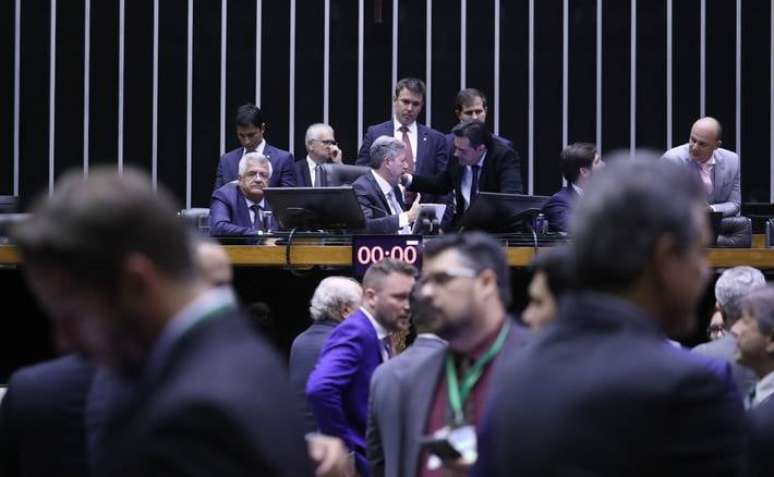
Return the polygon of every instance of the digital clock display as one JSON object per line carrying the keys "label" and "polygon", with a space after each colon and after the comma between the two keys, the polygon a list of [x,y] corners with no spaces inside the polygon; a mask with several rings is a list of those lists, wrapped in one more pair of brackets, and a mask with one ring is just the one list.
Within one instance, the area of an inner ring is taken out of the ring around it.
{"label": "digital clock display", "polygon": [[370,265],[389,258],[406,262],[419,269],[421,268],[422,254],[422,236],[406,235],[385,236],[379,235],[357,235],[352,237],[352,253],[353,275],[356,279],[361,279]]}

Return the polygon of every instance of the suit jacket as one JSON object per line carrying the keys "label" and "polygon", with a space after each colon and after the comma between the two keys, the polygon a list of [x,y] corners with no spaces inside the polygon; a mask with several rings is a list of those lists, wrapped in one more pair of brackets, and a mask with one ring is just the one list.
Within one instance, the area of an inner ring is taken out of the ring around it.
{"label": "suit jacket", "polygon": [[569,232],[571,213],[572,208],[579,197],[578,193],[575,191],[571,185],[567,185],[550,198],[543,207],[543,212],[549,223],[550,230],[554,232]]}
{"label": "suit jacket", "polygon": [[736,356],[738,350],[735,338],[730,332],[719,339],[701,344],[693,348],[692,351],[706,357],[719,360],[730,364],[733,377],[740,397],[747,397],[759,379],[752,370],[737,363]]}
{"label": "suit jacket", "polygon": [[583,292],[563,297],[557,320],[539,333],[521,358],[505,365],[486,420],[475,475],[487,476],[522,475],[562,476],[566,475],[633,476],[737,475],[743,460],[745,439],[743,410],[727,365],[706,359],[669,343],[655,321],[630,302],[605,294]]}
{"label": "suit jacket", "polygon": [[[297,181],[296,185],[300,187],[312,187],[314,184],[308,168],[306,157],[303,158],[303,159],[295,161],[294,165],[296,181]],[[320,187],[325,185],[324,177],[321,181]],[[333,161],[329,160],[325,163],[332,163]]]}
{"label": "suit jacket", "polygon": [[88,467],[84,421],[85,400],[95,371],[92,364],[75,355],[67,355],[56,359],[18,370],[10,378],[7,391],[0,406],[0,476],[79,476],[88,475]]}
{"label": "suit jacket", "polygon": [[[427,176],[434,176],[444,171],[449,161],[448,148],[444,135],[440,132],[421,124],[417,123],[417,139],[415,163],[415,173]],[[394,137],[394,123],[392,119],[388,121],[368,127],[355,163],[357,165],[370,166],[370,148],[374,140],[383,135]],[[442,194],[429,194],[421,196],[421,203],[446,203],[446,197]]]}
{"label": "suit jacket", "polygon": [[771,458],[771,447],[774,440],[774,397],[770,397],[749,412],[751,428],[749,473],[747,475],[752,476],[761,477],[774,475],[774,465]]}
{"label": "suit jacket", "polygon": [[94,476],[212,475],[245,476],[265,475],[278,476],[311,475],[300,419],[284,366],[271,347],[250,328],[246,315],[231,309],[196,323],[174,344],[161,368],[151,376],[144,376],[124,405],[113,411],[107,420],[103,436],[96,453]]}
{"label": "suit jacket", "polygon": [[301,404],[304,415],[306,432],[314,432],[317,428],[317,424],[310,408],[306,402],[306,395],[305,390],[308,379],[317,362],[320,352],[328,337],[338,324],[335,320],[323,319],[314,323],[294,339],[290,350],[289,367],[291,385]]}
{"label": "suit jacket", "polygon": [[[369,460],[377,476],[383,470],[385,476],[414,477],[417,473],[421,451],[421,440],[424,435],[436,389],[441,378],[448,348],[444,347],[428,352],[423,359],[408,363],[400,369],[394,365],[380,373],[379,382],[374,381],[373,386],[374,394],[371,422],[380,428],[371,431],[369,442]],[[507,362],[520,353],[529,340],[530,334],[528,330],[512,322],[504,348],[493,364],[490,395],[496,384],[502,362]],[[395,440],[395,435],[400,436],[399,446]],[[381,437],[378,441],[374,433]]]}
{"label": "suit jacket", "polygon": [[381,345],[373,326],[363,311],[359,309],[337,326],[330,335],[321,352],[315,369],[309,378],[306,389],[307,398],[322,433],[341,438],[344,442],[355,454],[357,468],[361,475],[368,476],[368,471],[365,450],[365,440],[370,379],[375,369],[382,362]]}
{"label": "suit jacket", "polygon": [[[498,141],[492,141],[492,147],[488,149],[482,168],[479,174],[478,187],[478,192],[522,193],[522,182],[518,154],[514,151],[504,146]],[[454,223],[458,222],[464,211],[464,200],[461,188],[461,183],[465,169],[456,158],[449,161],[446,170],[434,176],[426,176],[419,173],[414,174],[409,190],[437,194],[445,194],[455,190],[455,203],[456,211],[453,219]]]}
{"label": "suit jacket", "polygon": [[[267,143],[264,148],[263,153],[270,161],[272,166],[272,175],[269,184],[272,187],[292,187],[296,185],[297,181],[295,172],[293,155],[286,151],[273,147]],[[216,178],[213,191],[218,189],[227,183],[238,179],[238,165],[243,155],[243,148],[241,146],[222,155],[219,161],[216,174]]]}
{"label": "suit jacket", "polygon": [[[211,199],[209,220],[210,234],[214,236],[243,235],[255,235],[256,231],[251,220],[245,197],[237,183],[227,183],[213,193]],[[270,225],[272,230],[277,230],[277,222],[272,215]],[[266,201],[266,211],[270,211]]]}
{"label": "suit jacket", "polygon": [[[366,229],[368,233],[383,234],[394,234],[398,232],[399,228],[399,214],[390,214],[390,209],[387,198],[382,192],[377,182],[372,173],[366,173],[357,179],[352,183],[352,187],[361,208],[366,221]],[[394,194],[401,208],[405,208],[401,194],[396,186]]]}
{"label": "suit jacket", "polygon": [[[715,161],[711,176],[713,187],[713,193],[707,197],[707,202],[714,206],[715,210],[723,213],[723,217],[739,216],[741,208],[740,166],[738,154],[722,148],[717,148],[713,154]],[[685,165],[691,168],[700,179],[700,166],[689,157],[688,143],[666,151],[663,157],[676,163]]]}

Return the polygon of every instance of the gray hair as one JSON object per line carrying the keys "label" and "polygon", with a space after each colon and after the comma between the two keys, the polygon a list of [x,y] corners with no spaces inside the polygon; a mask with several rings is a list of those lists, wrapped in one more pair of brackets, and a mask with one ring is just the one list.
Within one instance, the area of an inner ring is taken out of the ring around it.
{"label": "gray hair", "polygon": [[238,166],[238,175],[241,176],[244,174],[248,167],[248,163],[252,163],[265,166],[267,167],[269,174],[269,178],[273,173],[273,168],[271,163],[267,157],[259,153],[255,152],[251,152],[243,155],[240,160]]}
{"label": "gray hair", "polygon": [[372,144],[369,150],[370,160],[369,166],[373,169],[379,169],[385,160],[397,157],[405,148],[405,144],[401,141],[394,137],[384,135],[378,137]]}
{"label": "gray hair", "polygon": [[323,123],[316,123],[309,126],[306,131],[305,136],[305,144],[308,145],[315,140],[319,138],[322,133],[328,131],[333,135],[333,129],[330,125]]}
{"label": "gray hair", "polygon": [[341,307],[344,305],[358,306],[362,298],[362,289],[359,283],[351,278],[340,276],[332,276],[322,280],[316,289],[310,302],[309,310],[312,320],[317,321],[324,319],[331,319],[337,321],[342,321],[345,317],[341,315]]}
{"label": "gray hair", "polygon": [[655,160],[620,160],[594,174],[572,217],[572,230],[574,238],[577,276],[582,287],[609,292],[619,292],[629,289],[647,268],[659,239],[665,235],[672,236],[678,254],[686,251],[701,237],[701,231],[696,222],[697,209],[703,204],[704,196],[699,181],[685,168],[667,161]]}
{"label": "gray hair", "polygon": [[741,299],[754,290],[762,287],[766,285],[766,281],[762,272],[755,268],[748,266],[737,266],[724,271],[718,279],[715,285],[715,296],[721,312],[725,321],[725,326],[728,327],[741,317]]}
{"label": "gray hair", "polygon": [[769,334],[774,333],[774,287],[766,286],[757,289],[751,292],[742,299],[741,307],[746,312],[758,323],[760,330],[763,334]]}

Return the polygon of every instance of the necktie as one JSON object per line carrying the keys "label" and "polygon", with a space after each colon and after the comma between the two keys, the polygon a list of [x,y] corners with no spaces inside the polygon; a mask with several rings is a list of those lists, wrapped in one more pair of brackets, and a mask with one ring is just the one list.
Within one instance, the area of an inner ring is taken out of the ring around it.
{"label": "necktie", "polygon": [[395,191],[391,189],[386,195],[386,196],[394,214],[399,214],[402,212],[402,208],[400,204],[395,195]]}
{"label": "necktie", "polygon": [[387,359],[388,359],[392,358],[394,353],[393,353],[391,336],[387,336],[381,339],[382,345],[385,351],[386,351]]}
{"label": "necktie", "polygon": [[[406,153],[405,154],[405,160],[408,173],[413,174],[415,170],[415,164],[410,138],[408,134],[409,129],[405,126],[401,126],[398,130],[402,132],[402,140],[405,146]],[[416,192],[406,191],[404,196],[404,200],[407,205],[411,206],[416,197]]]}
{"label": "necktie", "polygon": [[320,187],[321,185],[321,166],[317,165],[314,170],[313,187]]}
{"label": "necktie", "polygon": [[253,229],[257,231],[264,230],[263,221],[263,209],[259,204],[254,204],[251,208],[253,209],[254,213],[253,225]]}
{"label": "necktie", "polygon": [[711,173],[713,165],[708,161],[700,164],[700,174],[706,193],[708,197],[712,195],[713,190],[713,186],[711,178]]}

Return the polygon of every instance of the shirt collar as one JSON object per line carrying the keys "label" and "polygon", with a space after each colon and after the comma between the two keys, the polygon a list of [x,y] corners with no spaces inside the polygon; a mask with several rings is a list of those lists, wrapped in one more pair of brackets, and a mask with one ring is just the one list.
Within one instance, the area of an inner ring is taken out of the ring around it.
{"label": "shirt collar", "polygon": [[755,391],[755,395],[753,405],[757,405],[764,401],[770,396],[774,393],[774,372],[771,372],[765,376],[756,384]]}
{"label": "shirt collar", "polygon": [[308,155],[306,157],[307,165],[310,169],[314,169],[316,168],[318,164]]}
{"label": "shirt collar", "polygon": [[[408,133],[411,134],[416,134],[417,130],[417,125],[416,120],[406,127],[408,127]],[[399,132],[400,128],[404,127],[403,126],[398,120],[394,118],[393,121],[394,126],[394,130],[395,132]]]}
{"label": "shirt collar", "polygon": [[248,208],[249,210],[253,205],[258,204],[260,208],[265,209],[265,197],[259,202],[257,202],[253,201],[245,196],[245,200]]}
{"label": "shirt collar", "polygon": [[383,194],[386,196],[393,191],[393,187],[380,175],[376,171],[372,169],[371,172]]}
{"label": "shirt collar", "polygon": [[381,340],[386,337],[390,335],[390,334],[371,314],[367,311],[365,307],[360,307],[360,309],[365,315],[368,319],[374,328],[377,334],[378,339]]}
{"label": "shirt collar", "polygon": [[[255,152],[256,152],[262,155],[266,145],[266,143],[265,139],[261,139],[263,140],[257,145]],[[243,154],[244,156],[247,152],[246,148],[243,147]]]}
{"label": "shirt collar", "polygon": [[574,191],[580,196],[584,195],[583,194],[583,189],[575,184],[576,183],[571,183],[571,185]]}

